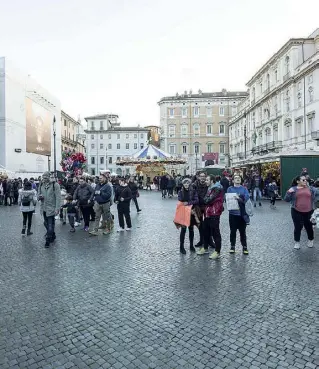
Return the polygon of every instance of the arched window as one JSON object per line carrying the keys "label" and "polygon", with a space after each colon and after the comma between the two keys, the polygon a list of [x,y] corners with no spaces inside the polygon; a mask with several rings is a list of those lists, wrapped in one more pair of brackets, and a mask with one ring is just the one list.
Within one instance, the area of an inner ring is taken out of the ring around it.
{"label": "arched window", "polygon": [[187,136],[188,132],[188,128],[187,125],[183,124],[181,127],[181,136],[183,137]]}
{"label": "arched window", "polygon": [[207,153],[212,153],[213,151],[213,143],[212,142],[208,142],[207,145]]}
{"label": "arched window", "polygon": [[285,74],[288,75],[290,71],[290,60],[289,56],[286,56],[285,61]]}
{"label": "arched window", "polygon": [[309,87],[308,91],[309,95],[309,102],[312,102],[314,97],[314,91],[312,87]]}
{"label": "arched window", "polygon": [[196,122],[193,126],[194,137],[195,136],[200,136],[200,125],[197,123]]}
{"label": "arched window", "polygon": [[302,96],[300,92],[299,92],[297,96],[298,102],[298,108],[302,107]]}
{"label": "arched window", "polygon": [[187,151],[188,144],[184,142],[184,144],[183,142],[181,146],[182,150],[182,154],[187,154],[188,149]]}
{"label": "arched window", "polygon": [[195,153],[199,154],[200,152],[200,144],[197,142],[195,142],[194,145],[194,153],[197,154]]}

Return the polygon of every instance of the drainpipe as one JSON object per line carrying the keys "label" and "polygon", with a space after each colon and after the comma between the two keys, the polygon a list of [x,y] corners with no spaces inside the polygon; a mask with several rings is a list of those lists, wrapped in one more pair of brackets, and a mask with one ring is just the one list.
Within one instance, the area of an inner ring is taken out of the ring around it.
{"label": "drainpipe", "polygon": [[[304,145],[305,151],[307,148],[307,137],[306,116],[306,79],[304,74],[303,81],[303,112],[304,130]],[[304,42],[306,41],[303,41],[302,46],[302,60],[303,64],[305,60],[304,51]]]}

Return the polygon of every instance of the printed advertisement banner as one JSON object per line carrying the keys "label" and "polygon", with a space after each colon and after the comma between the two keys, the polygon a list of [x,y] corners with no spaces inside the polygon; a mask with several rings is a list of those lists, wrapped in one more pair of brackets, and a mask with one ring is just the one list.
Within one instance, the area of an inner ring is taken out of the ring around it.
{"label": "printed advertisement banner", "polygon": [[41,155],[51,155],[51,126],[53,119],[52,113],[40,105],[28,98],[26,98],[26,151],[29,153],[33,153]]}
{"label": "printed advertisement banner", "polygon": [[215,164],[218,164],[219,160],[219,153],[217,152],[213,153],[204,153],[202,156],[202,161],[206,161],[211,160],[209,161],[214,161]]}

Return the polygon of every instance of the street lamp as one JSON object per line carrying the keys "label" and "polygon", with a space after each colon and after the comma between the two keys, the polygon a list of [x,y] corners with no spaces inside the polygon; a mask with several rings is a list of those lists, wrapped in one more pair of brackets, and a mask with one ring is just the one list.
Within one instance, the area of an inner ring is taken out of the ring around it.
{"label": "street lamp", "polygon": [[54,145],[54,175],[56,178],[56,119],[54,115],[53,122],[53,133],[54,143],[53,141]]}
{"label": "street lamp", "polygon": [[247,126],[246,121],[247,123],[246,116],[246,112],[245,110],[244,117],[245,121],[244,126],[244,157],[246,160],[247,152]]}

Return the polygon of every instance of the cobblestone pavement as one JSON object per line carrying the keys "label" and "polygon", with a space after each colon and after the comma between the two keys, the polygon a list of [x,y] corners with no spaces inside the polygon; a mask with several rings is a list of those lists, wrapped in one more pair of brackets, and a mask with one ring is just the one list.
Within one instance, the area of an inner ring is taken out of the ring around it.
{"label": "cobblestone pavement", "polygon": [[132,206],[133,231],[129,233],[92,237],[79,230],[74,234],[69,233],[68,226],[57,225],[57,241],[49,250],[44,248],[44,231],[39,214],[35,215],[34,236],[21,238],[21,215],[16,207],[0,207],[1,260],[0,265],[0,330],[0,369],[114,368],[118,369],[237,368],[307,368],[319,368],[318,327],[318,296],[319,240],[313,250],[303,246],[299,251],[293,250],[292,225],[288,204],[279,203],[277,210],[271,211],[265,202],[263,208],[257,208],[248,231],[250,255],[229,255],[227,213],[222,218],[223,258],[216,261],[209,260],[207,256],[179,255],[178,234],[172,223],[176,200],[161,200],[159,193],[142,193],[140,200],[143,211],[138,216]]}

